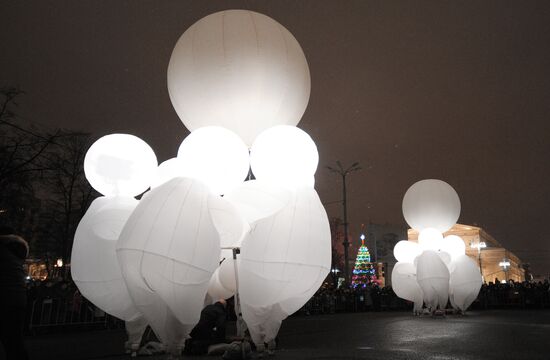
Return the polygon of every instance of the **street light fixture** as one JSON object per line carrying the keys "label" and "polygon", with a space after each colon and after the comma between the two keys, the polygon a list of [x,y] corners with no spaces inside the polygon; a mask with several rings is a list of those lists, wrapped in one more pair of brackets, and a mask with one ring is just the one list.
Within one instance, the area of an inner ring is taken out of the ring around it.
{"label": "street light fixture", "polygon": [[360,170],[359,162],[355,162],[345,170],[340,161],[336,161],[337,168],[326,166],[329,171],[339,174],[342,178],[343,190],[343,195],[342,206],[343,204],[344,239],[343,243],[344,249],[344,279],[349,286],[349,257],[348,250],[349,246],[348,235],[347,207],[347,200],[346,177],[347,175],[354,171]]}
{"label": "street light fixture", "polygon": [[499,265],[502,269],[504,271],[505,275],[506,282],[508,282],[508,271],[511,265],[510,261],[506,258],[504,258],[499,264]]}
{"label": "street light fixture", "polygon": [[482,248],[486,248],[487,246],[485,242],[479,242],[475,244],[470,244],[471,248],[476,248],[479,252]]}
{"label": "street light fixture", "polygon": [[475,243],[470,243],[470,247],[478,250],[478,262],[482,279],[484,279],[483,274],[481,262],[481,249],[483,249],[487,247],[486,243],[482,241],[479,242],[474,244]]}

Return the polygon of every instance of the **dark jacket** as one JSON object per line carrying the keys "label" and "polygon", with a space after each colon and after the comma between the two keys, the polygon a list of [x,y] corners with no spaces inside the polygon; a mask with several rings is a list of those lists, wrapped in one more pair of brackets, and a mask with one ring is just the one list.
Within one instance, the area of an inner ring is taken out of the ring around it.
{"label": "dark jacket", "polygon": [[226,317],[226,313],[224,305],[217,301],[215,304],[209,305],[202,310],[198,324],[194,327],[190,334],[193,339],[206,340],[211,340],[214,342],[223,342],[225,339]]}
{"label": "dark jacket", "polygon": [[26,284],[25,280],[26,274],[23,266],[28,253],[28,245],[25,240],[18,236],[14,235],[1,235],[0,240],[0,301],[2,305],[15,306],[20,306],[24,307],[26,304]]}

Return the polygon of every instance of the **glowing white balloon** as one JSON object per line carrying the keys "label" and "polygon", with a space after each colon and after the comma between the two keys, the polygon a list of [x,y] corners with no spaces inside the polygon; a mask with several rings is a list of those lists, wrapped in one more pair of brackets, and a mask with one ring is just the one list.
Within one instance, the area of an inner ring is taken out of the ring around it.
{"label": "glowing white balloon", "polygon": [[450,275],[450,290],[453,306],[463,311],[467,309],[478,296],[482,284],[482,280],[479,268],[475,262],[466,255],[459,255],[453,261],[454,265],[453,270]]}
{"label": "glowing white balloon", "polygon": [[419,232],[418,241],[420,247],[424,250],[429,250],[438,251],[442,245],[443,237],[442,233],[438,230],[434,228],[427,228]]}
{"label": "glowing white balloon", "polygon": [[400,240],[395,246],[393,252],[394,256],[398,262],[413,263],[416,257],[421,254],[422,250],[418,243],[413,242],[405,240]]}
{"label": "glowing white balloon", "polygon": [[264,131],[255,139],[250,152],[250,164],[255,177],[259,180],[270,182],[282,186],[298,187],[307,186],[312,186],[311,182],[317,168],[319,158],[316,146],[310,136],[302,130],[293,126],[282,125],[270,128]]}
{"label": "glowing white balloon", "polygon": [[222,263],[218,269],[218,281],[224,288],[228,290],[233,294],[235,293],[236,289],[235,267],[233,258],[226,258]]}
{"label": "glowing white balloon", "polygon": [[272,126],[282,124],[296,125],[300,120],[307,106],[310,93],[310,77],[307,62],[300,46],[291,33],[276,21],[262,14],[245,10],[227,10],[204,17],[190,27],[179,39],[173,51],[168,68],[168,90],[173,105],[180,118],[188,129],[193,131],[200,127],[212,125],[222,126],[236,132],[249,146],[260,132]]}
{"label": "glowing white balloon", "polygon": [[330,232],[326,213],[314,189],[304,188],[292,193],[292,197],[288,204],[275,214],[255,222],[253,229],[243,242],[239,267],[239,288],[243,316],[255,344],[262,344],[275,338],[284,319],[302,307],[319,288],[330,269]]}
{"label": "glowing white balloon", "polygon": [[234,290],[233,292],[227,289],[219,282],[219,276],[218,278],[219,271],[219,267],[213,274],[209,283],[208,291],[208,295],[211,297],[214,302],[220,299],[227,299],[234,295]]}
{"label": "glowing white balloon", "polygon": [[330,230],[326,213],[315,190],[311,189],[302,189],[294,194],[290,203],[277,213],[267,218],[257,221],[251,232],[243,242],[241,250],[239,269],[239,288],[242,302],[256,308],[270,306],[287,299],[299,296],[304,296],[302,306],[309,298],[304,297],[312,295],[311,291],[315,292],[329,272],[331,260],[330,249]]}
{"label": "glowing white balloon", "polygon": [[416,272],[416,268],[412,263],[400,262],[400,261],[394,265],[391,276],[392,288],[397,296],[415,303],[415,312],[421,311],[423,300],[422,291],[417,281]]}
{"label": "glowing white balloon", "polygon": [[297,286],[301,283],[296,281],[293,285],[294,291],[288,291],[280,298],[278,302],[268,306],[258,306],[249,304],[249,299],[246,295],[241,303],[241,310],[252,340],[256,346],[267,343],[276,338],[282,323],[282,321],[302,307],[315,293],[326,277],[326,273],[321,272],[313,283],[314,285],[308,289],[302,286]]}
{"label": "glowing white balloon", "polygon": [[208,126],[193,131],[190,135],[185,138],[179,148],[177,156],[182,165],[182,172],[183,176],[197,179],[205,183],[216,194],[223,194],[228,191],[237,186],[245,180],[249,171],[249,152],[247,147],[239,137],[233,132],[218,126]]}
{"label": "glowing white balloon", "polygon": [[131,197],[116,197],[112,198],[100,197],[93,201],[88,210],[78,225],[75,235],[71,257],[71,272],[72,278],[82,294],[95,305],[107,313],[126,321],[137,320],[141,315],[132,300],[122,276],[116,254],[116,243],[124,225],[139,202]]}
{"label": "glowing white balloon", "polygon": [[460,201],[457,193],[450,185],[443,181],[434,179],[428,179],[417,182],[410,187],[405,194],[402,205],[403,214],[408,224],[413,228],[420,231],[426,228],[437,228],[440,232],[444,232],[450,229],[457,221],[459,217],[461,208]]}
{"label": "glowing white balloon", "polygon": [[427,250],[422,253],[418,258],[417,269],[417,280],[420,287],[422,289],[424,301],[428,308],[435,309],[439,308],[444,309],[446,306],[449,294],[449,280],[450,276],[449,271],[446,265],[436,252]]}
{"label": "glowing white balloon", "polygon": [[154,177],[151,186],[151,188],[157,187],[169,181],[174,178],[179,177],[184,177],[183,167],[180,161],[176,158],[172,158],[163,162],[158,166]]}
{"label": "glowing white balloon", "polygon": [[89,149],[85,157],[84,164],[85,175],[92,187],[105,196],[136,196],[142,193],[150,187],[157,165],[157,158],[149,145],[138,137],[126,134],[111,134],[98,139]]}
{"label": "glowing white balloon", "polygon": [[[233,250],[226,248],[222,248],[220,254],[220,258],[219,265],[212,276],[208,290],[208,293],[212,300],[214,302],[221,298],[225,299],[229,298],[235,294],[236,284],[235,276],[235,272],[233,258]],[[227,263],[231,263],[232,269],[231,268],[232,275],[230,274],[230,278],[227,277],[223,280],[228,281],[226,280],[230,279],[229,284],[232,284],[228,287],[225,287],[220,280],[220,271],[223,264],[225,264],[224,269],[226,272],[228,270]]]}
{"label": "glowing white balloon", "polygon": [[265,218],[275,213],[283,208],[289,202],[291,195],[290,191],[284,189],[268,183],[257,180],[251,180],[243,183],[233,189],[224,196],[224,199],[230,202],[237,210],[242,217],[246,220],[249,225],[260,219]]}
{"label": "glowing white balloon", "polygon": [[[236,283],[235,270],[236,272],[235,263],[233,257],[233,249],[223,248],[222,247],[220,255],[220,264],[215,273],[216,275],[217,284],[224,295],[228,295],[223,298],[229,298],[235,294],[237,288]],[[214,298],[213,301],[218,300]]]}
{"label": "glowing white balloon", "polygon": [[184,178],[176,178],[150,191],[147,196],[143,197],[123,229],[117,245],[117,252],[123,268],[127,273],[139,266],[138,273],[144,286],[158,295],[182,324],[192,327],[199,319],[200,313],[212,274],[218,266],[220,247],[218,234],[210,218],[208,207],[209,198],[214,197],[203,183],[195,180]]}
{"label": "glowing white balloon", "polygon": [[[181,353],[185,337],[190,329],[190,327],[180,323],[159,295],[151,289],[142,276],[141,265],[144,253],[138,249],[132,249],[132,242],[126,242],[127,248],[121,250],[119,240],[116,245],[117,250],[116,254],[125,283],[133,303],[143,316],[146,323],[150,325],[159,339],[166,347],[168,351],[174,354]],[[146,192],[141,201],[149,198],[150,192]]]}
{"label": "glowing white balloon", "polygon": [[441,250],[446,252],[450,254],[450,255],[453,260],[462,255],[464,255],[466,250],[464,241],[461,237],[454,235],[449,235],[444,238],[441,244]]}

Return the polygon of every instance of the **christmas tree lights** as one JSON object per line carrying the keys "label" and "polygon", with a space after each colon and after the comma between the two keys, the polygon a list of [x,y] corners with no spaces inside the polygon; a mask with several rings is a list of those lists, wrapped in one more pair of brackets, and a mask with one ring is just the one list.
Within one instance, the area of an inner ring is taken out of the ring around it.
{"label": "christmas tree lights", "polygon": [[361,246],[358,251],[352,277],[352,287],[356,288],[359,287],[365,287],[367,284],[376,280],[376,273],[372,263],[371,262],[370,253],[367,247],[364,243],[365,235],[362,233],[360,237],[361,241]]}

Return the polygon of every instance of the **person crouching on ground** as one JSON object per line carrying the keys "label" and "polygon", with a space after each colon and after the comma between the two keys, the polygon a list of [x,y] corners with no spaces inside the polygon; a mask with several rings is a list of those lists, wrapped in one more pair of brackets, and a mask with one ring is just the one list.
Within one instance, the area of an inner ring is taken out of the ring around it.
{"label": "person crouching on ground", "polygon": [[199,323],[194,327],[190,333],[191,338],[186,341],[184,350],[184,354],[189,355],[196,355],[207,354],[209,346],[225,342],[226,324],[226,302],[223,298],[213,304],[207,306],[201,311]]}
{"label": "person crouching on ground", "polygon": [[23,335],[27,300],[25,279],[26,275],[23,266],[29,250],[27,242],[22,238],[13,234],[13,231],[2,228],[0,232],[0,341],[3,345],[5,350],[7,360],[28,360],[28,355],[25,348]]}

